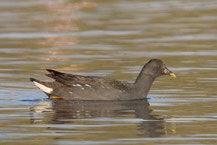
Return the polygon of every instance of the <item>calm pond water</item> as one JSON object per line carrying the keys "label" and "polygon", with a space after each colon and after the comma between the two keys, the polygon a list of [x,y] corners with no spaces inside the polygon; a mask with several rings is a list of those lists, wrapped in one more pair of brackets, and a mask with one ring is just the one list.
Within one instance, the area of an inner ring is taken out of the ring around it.
{"label": "calm pond water", "polygon": [[[0,0],[0,144],[13,144],[44,145],[52,144],[63,145],[74,144],[79,145],[104,144],[217,144],[217,26],[217,0],[211,0],[153,0],[118,0],[85,1],[65,0]],[[169,68],[176,73],[178,79],[174,80],[166,76],[157,79],[153,85],[147,101],[97,102],[71,102],[51,101],[29,81],[29,77],[33,77],[48,80],[44,75],[46,68],[50,68],[78,74],[103,76],[121,80],[133,81],[144,64],[151,58],[163,59]]]}

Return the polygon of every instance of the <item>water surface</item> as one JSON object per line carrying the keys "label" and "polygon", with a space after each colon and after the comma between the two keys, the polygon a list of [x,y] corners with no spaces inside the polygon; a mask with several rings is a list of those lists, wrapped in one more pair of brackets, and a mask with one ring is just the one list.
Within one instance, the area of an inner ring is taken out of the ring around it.
{"label": "water surface", "polygon": [[[217,144],[217,138],[217,73],[217,32],[216,28],[217,18],[216,14],[217,4],[216,0],[192,0],[184,1],[180,0],[152,1],[147,0],[93,1],[57,0],[41,0],[37,1],[29,0],[1,0],[0,5],[0,144],[27,144],[31,145],[46,144],[59,144],[63,145],[74,144],[79,145],[88,144]],[[52,102],[28,80],[30,76],[44,80],[50,80],[44,76],[46,68],[50,68],[83,75],[95,75],[133,82],[144,64],[151,58],[158,58],[164,60],[168,67],[177,74],[177,80],[165,76],[157,79],[152,87],[147,100],[112,102],[84,102]]]}

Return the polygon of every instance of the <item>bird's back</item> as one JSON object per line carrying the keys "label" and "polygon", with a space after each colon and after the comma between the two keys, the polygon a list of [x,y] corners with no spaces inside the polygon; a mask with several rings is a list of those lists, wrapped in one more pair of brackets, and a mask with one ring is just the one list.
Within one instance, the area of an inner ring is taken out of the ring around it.
{"label": "bird's back", "polygon": [[54,97],[59,97],[65,100],[121,100],[125,98],[128,91],[131,87],[131,84],[123,81],[119,81],[111,79],[99,77],[91,76],[85,76],[69,74],[56,71],[52,70],[48,70],[49,74],[46,75],[56,81],[50,82],[38,82],[52,88],[52,92],[48,93],[46,92],[51,98]]}

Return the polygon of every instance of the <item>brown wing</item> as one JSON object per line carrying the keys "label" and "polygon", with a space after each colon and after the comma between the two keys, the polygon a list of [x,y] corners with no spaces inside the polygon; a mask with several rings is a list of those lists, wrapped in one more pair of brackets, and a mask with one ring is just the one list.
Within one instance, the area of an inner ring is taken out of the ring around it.
{"label": "brown wing", "polygon": [[54,84],[58,83],[62,85],[59,87],[54,88],[53,94],[57,96],[61,96],[64,100],[93,100],[101,100],[99,99],[106,100],[113,100],[118,98],[116,97],[121,97],[129,88],[131,84],[127,83],[128,82],[116,81],[116,80],[99,77],[91,76],[83,76],[64,73],[53,70],[48,69],[49,74],[47,74],[47,76],[54,79],[55,80]]}
{"label": "brown wing", "polygon": [[79,80],[83,80],[83,76],[78,75],[74,75],[60,72],[54,70],[48,69],[46,70],[50,73],[45,75],[49,76],[48,77],[52,78],[58,82],[67,86],[71,86],[76,83],[78,83]]}
{"label": "brown wing", "polygon": [[59,83],[60,83],[69,87],[73,87],[76,84],[87,85],[91,85],[91,86],[96,88],[100,87],[109,88],[121,89],[122,90],[126,89],[126,83],[125,83],[118,81],[110,79],[102,78],[103,77],[90,76],[86,76],[76,75],[64,73],[57,71],[49,69],[46,70],[50,73],[49,74],[47,74],[47,76],[54,79]]}

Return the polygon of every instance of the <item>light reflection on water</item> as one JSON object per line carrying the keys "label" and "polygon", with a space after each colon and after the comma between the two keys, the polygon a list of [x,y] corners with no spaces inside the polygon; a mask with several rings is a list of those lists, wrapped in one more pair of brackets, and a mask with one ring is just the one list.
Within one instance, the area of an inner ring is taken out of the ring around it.
{"label": "light reflection on water", "polygon": [[[155,1],[93,1],[80,2],[61,0],[27,1],[1,0],[0,5],[0,100],[0,143],[27,144],[153,144],[215,144],[217,133],[216,120],[217,122],[216,103],[217,96],[216,85],[217,54],[216,45],[216,26],[217,18],[216,14],[217,2],[213,0],[208,1],[196,0],[183,1],[179,0]],[[28,77],[34,77],[49,80],[44,76],[46,67],[83,75],[89,75],[106,76],[115,79],[133,81],[144,64],[151,58],[161,58],[177,75],[177,79],[173,80],[167,77],[158,78],[154,84],[147,100],[126,102],[54,102],[47,100],[45,95],[34,87]]]}

